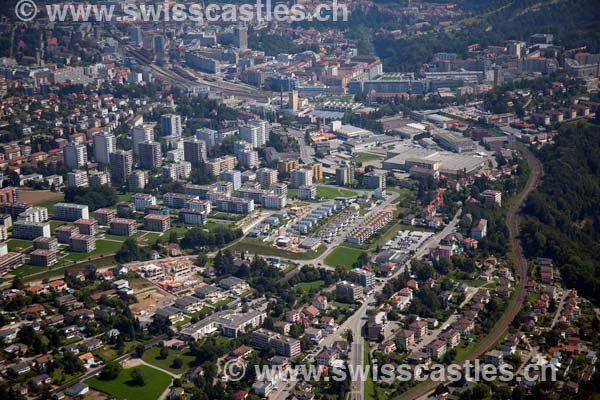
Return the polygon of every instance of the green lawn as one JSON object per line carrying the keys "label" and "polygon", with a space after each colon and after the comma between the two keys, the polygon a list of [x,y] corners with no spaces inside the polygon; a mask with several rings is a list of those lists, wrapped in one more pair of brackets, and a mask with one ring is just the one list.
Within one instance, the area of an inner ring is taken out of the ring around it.
{"label": "green lawn", "polygon": [[[182,351],[178,351],[169,349],[167,358],[163,359],[160,356],[160,348],[156,347],[152,347],[144,352],[142,359],[146,362],[162,369],[167,370],[176,374],[179,374],[184,372],[191,367],[195,360],[195,357],[189,353],[187,348]],[[180,358],[183,360],[183,364],[181,368],[175,368],[172,366],[174,358]]]}
{"label": "green lawn", "polygon": [[72,252],[68,254],[65,258],[69,260],[78,261],[84,260],[90,257],[106,254],[113,254],[117,252],[121,247],[121,243],[111,241],[103,240],[96,240],[96,249],[90,253],[76,252]]}
{"label": "green lawn", "polygon": [[145,233],[142,240],[141,239],[141,243],[148,244],[154,244],[159,237],[160,237],[160,233],[156,232],[145,232]]}
{"label": "green lawn", "polygon": [[331,303],[332,306],[340,310],[346,310],[350,308],[350,304],[349,304],[335,301]]}
{"label": "green lawn", "polygon": [[325,264],[334,267],[340,265],[350,269],[352,268],[352,265],[358,258],[363,251],[343,246],[339,246],[330,253],[324,260]]}
{"label": "green lawn", "polygon": [[54,204],[64,201],[60,199],[55,199],[57,200],[51,200],[40,203],[35,206],[38,207],[42,207],[47,208],[49,213],[52,214],[53,214]]}
{"label": "green lawn", "polygon": [[32,241],[19,239],[9,239],[7,243],[8,252],[9,251],[13,251],[17,250],[18,251],[23,250],[32,246]]}
{"label": "green lawn", "polygon": [[301,288],[303,291],[307,292],[311,290],[312,289],[319,289],[323,287],[324,285],[324,281],[322,280],[316,280],[318,281],[306,282],[301,282],[296,284],[295,287]]}
{"label": "green lawn", "polygon": [[213,304],[213,307],[217,308],[230,303],[237,299],[234,298],[229,296],[225,298],[221,300],[220,300]]}
{"label": "green lawn", "polygon": [[358,192],[351,190],[341,188],[337,188],[319,185],[317,188],[317,198],[333,199],[340,196],[345,197],[353,197],[357,196]]}
{"label": "green lawn", "polygon": [[390,192],[398,193],[399,195],[393,202],[393,204],[397,204],[403,202],[407,200],[412,200],[414,197],[414,193],[410,189],[404,188],[391,187],[387,187],[386,189],[389,193]]}
{"label": "green lawn", "polygon": [[142,365],[139,367],[147,378],[147,383],[143,386],[135,386],[130,384],[132,368],[122,370],[117,378],[111,381],[105,381],[99,380],[96,376],[85,381],[90,387],[94,389],[110,395],[117,398],[132,400],[145,399],[158,399],[171,382],[171,377],[164,373],[148,366]]}
{"label": "green lawn", "polygon": [[28,264],[26,264],[22,266],[11,272],[13,274],[20,277],[47,270],[47,267]]}
{"label": "green lawn", "polygon": [[379,160],[385,157],[371,153],[363,152],[359,152],[361,153],[356,153],[353,159],[354,162],[360,162],[362,163],[368,161]]}
{"label": "green lawn", "polygon": [[[72,271],[82,271],[88,263],[87,261],[83,261],[79,262],[73,261],[69,264],[69,260],[63,260],[50,269],[44,269],[39,273],[31,273],[23,274],[24,278],[24,282],[29,282],[35,280],[42,280],[46,278],[50,279],[51,278],[62,277],[65,270]],[[98,268],[115,266],[117,263],[113,255],[108,256],[93,260],[93,264]]]}
{"label": "green lawn", "polygon": [[195,317],[202,318],[207,314],[214,310],[212,307],[208,306],[203,306],[200,310],[193,313],[191,313],[185,314],[192,318]]}
{"label": "green lawn", "polygon": [[124,194],[119,194],[117,197],[117,202],[131,202],[131,198],[133,193],[126,193]]}
{"label": "green lawn", "polygon": [[51,230],[51,233],[54,234],[56,230],[59,226],[68,225],[73,225],[73,223],[71,222],[64,221],[50,220],[49,222]]}

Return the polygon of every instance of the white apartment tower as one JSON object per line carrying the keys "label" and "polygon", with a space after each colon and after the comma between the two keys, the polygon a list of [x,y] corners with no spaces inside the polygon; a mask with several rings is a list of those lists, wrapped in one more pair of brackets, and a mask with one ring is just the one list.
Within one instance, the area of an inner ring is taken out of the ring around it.
{"label": "white apartment tower", "polygon": [[109,133],[99,133],[93,137],[94,153],[94,157],[96,162],[104,164],[109,164],[110,160],[109,154],[116,151],[116,140],[115,136]]}

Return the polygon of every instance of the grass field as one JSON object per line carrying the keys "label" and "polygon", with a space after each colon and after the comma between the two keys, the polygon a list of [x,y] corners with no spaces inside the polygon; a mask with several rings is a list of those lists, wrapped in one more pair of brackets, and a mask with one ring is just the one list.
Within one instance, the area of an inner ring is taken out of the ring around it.
{"label": "grass field", "polygon": [[64,221],[50,220],[49,222],[51,230],[51,233],[54,234],[56,230],[59,226],[66,225],[73,225],[73,223],[71,222]]}
{"label": "grass field", "polygon": [[334,307],[341,310],[346,310],[350,308],[350,304],[338,302],[336,301],[334,301],[330,304]]}
{"label": "grass field", "polygon": [[[156,347],[153,347],[143,353],[142,359],[146,362],[162,369],[167,370],[176,374],[179,374],[184,372],[192,366],[192,364],[195,360],[196,357],[187,352],[188,348],[183,351],[178,351],[170,349],[169,350],[167,358],[163,359],[160,356],[160,348]],[[181,368],[174,368],[172,364],[176,358],[182,358],[183,363]]]}
{"label": "grass field", "polygon": [[392,187],[388,187],[385,189],[389,192],[394,192],[399,194],[399,198],[398,196],[392,203],[394,204],[398,204],[400,203],[405,204],[406,201],[410,201],[414,199],[415,195],[414,192],[409,189],[403,188]]}
{"label": "grass field", "polygon": [[213,304],[213,307],[217,308],[230,303],[237,299],[234,298],[234,297],[229,296]]}
{"label": "grass field", "polygon": [[[88,261],[82,261],[78,263],[76,262],[66,265],[61,265],[60,262],[51,269],[42,270],[45,272],[35,273],[31,273],[21,274],[19,270],[22,266],[11,273],[18,274],[25,277],[23,282],[28,282],[34,280],[42,280],[46,278],[52,278],[62,276],[65,270],[72,271],[82,271],[88,263]],[[113,255],[108,256],[93,260],[92,263],[98,268],[116,266],[117,263]]]}
{"label": "grass field", "polygon": [[319,185],[317,188],[317,198],[333,199],[337,197],[355,197],[358,193],[357,191],[340,188],[331,187]]}
{"label": "grass field", "polygon": [[28,264],[25,264],[12,272],[15,276],[19,276],[20,277],[40,272],[47,270],[47,267]]}
{"label": "grass field", "polygon": [[32,246],[32,241],[27,240],[15,239],[9,239],[7,243],[7,244],[8,251],[16,251],[14,250],[20,251]]}
{"label": "grass field", "polygon": [[99,256],[105,254],[113,254],[117,252],[121,247],[121,243],[111,241],[103,240],[96,240],[96,249],[89,253],[83,253],[73,252],[68,254],[65,258],[70,260],[77,261],[85,260],[89,257]]}
{"label": "grass field", "polygon": [[99,380],[96,376],[85,381],[88,385],[94,389],[110,395],[117,398],[132,400],[143,399],[158,399],[171,382],[171,377],[164,373],[148,366],[143,365],[135,368],[140,368],[148,380],[144,386],[135,386],[130,383],[131,379],[131,374],[132,368],[122,370],[117,378],[111,381],[105,381]]}
{"label": "grass field", "polygon": [[311,290],[312,289],[319,289],[323,287],[324,285],[324,281],[322,280],[316,280],[318,281],[306,282],[301,282],[295,285],[296,287],[300,288],[304,291],[307,292]]}
{"label": "grass field", "polygon": [[371,153],[363,152],[359,152],[361,153],[356,153],[356,154],[353,159],[354,162],[361,162],[361,163],[369,161],[378,160],[379,160],[385,157],[381,156]]}
{"label": "grass field", "polygon": [[352,268],[352,264],[356,261],[362,252],[361,250],[347,247],[343,246],[339,246],[330,253],[324,260],[325,264],[334,267],[340,265],[350,269]]}

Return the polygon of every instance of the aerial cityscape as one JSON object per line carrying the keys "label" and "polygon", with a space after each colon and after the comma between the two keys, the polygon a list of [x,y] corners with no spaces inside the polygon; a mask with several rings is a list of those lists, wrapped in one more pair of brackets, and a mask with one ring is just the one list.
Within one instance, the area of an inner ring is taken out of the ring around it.
{"label": "aerial cityscape", "polygon": [[426,0],[197,2],[150,0],[100,1],[6,0],[0,13],[0,399],[253,400],[509,400],[600,399],[600,11],[596,0]]}

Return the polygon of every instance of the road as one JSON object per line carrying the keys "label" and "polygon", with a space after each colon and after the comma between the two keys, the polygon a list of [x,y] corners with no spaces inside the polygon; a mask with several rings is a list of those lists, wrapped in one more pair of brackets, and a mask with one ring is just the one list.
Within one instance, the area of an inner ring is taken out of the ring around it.
{"label": "road", "polygon": [[300,150],[300,158],[305,165],[309,165],[313,162],[313,158],[315,153],[314,150],[311,146],[306,144],[305,139],[305,132],[292,128],[288,128],[288,132],[296,139],[299,144]]}
{"label": "road", "polygon": [[[526,293],[525,287],[528,279],[528,268],[527,259],[524,257],[519,235],[518,215],[526,199],[539,183],[543,176],[543,168],[541,163],[528,148],[521,144],[515,144],[516,147],[526,159],[530,168],[531,172],[530,176],[523,189],[512,204],[508,212],[507,221],[511,245],[517,261],[516,270],[516,290],[509,307],[498,326],[494,327],[492,332],[482,341],[478,344],[472,354],[470,355],[469,360],[473,360],[480,357],[498,341],[506,332],[509,326],[518,313],[525,299]],[[435,389],[441,382],[426,381],[427,382],[414,388],[408,392],[402,394],[396,399],[409,400],[417,399],[427,394]]]}

